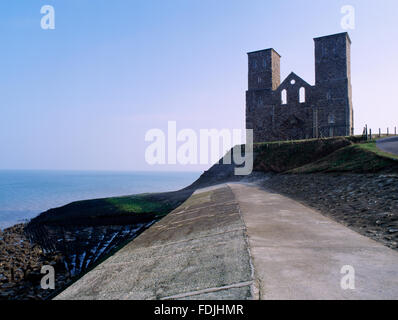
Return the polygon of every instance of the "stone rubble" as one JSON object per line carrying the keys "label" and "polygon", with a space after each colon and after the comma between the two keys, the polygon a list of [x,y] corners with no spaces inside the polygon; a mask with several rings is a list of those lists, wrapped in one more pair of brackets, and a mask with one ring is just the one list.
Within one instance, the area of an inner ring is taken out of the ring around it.
{"label": "stone rubble", "polygon": [[[43,300],[51,297],[54,293],[64,289],[75,279],[116,248],[131,240],[154,222],[131,225],[87,226],[55,226],[43,225],[32,227],[22,224],[15,225],[0,232],[0,300]],[[45,265],[52,265],[55,270],[55,291],[41,289],[40,283],[43,276],[40,269]]]}
{"label": "stone rubble", "polygon": [[48,253],[39,246],[30,242],[24,231],[25,224],[17,224],[0,232],[0,300],[42,300],[51,293],[50,290],[45,290],[41,289],[40,282],[44,274],[40,274],[42,265],[50,265],[54,267],[55,271],[55,280],[56,286],[61,287],[69,280],[69,274],[65,272],[64,261],[63,255],[58,252]]}

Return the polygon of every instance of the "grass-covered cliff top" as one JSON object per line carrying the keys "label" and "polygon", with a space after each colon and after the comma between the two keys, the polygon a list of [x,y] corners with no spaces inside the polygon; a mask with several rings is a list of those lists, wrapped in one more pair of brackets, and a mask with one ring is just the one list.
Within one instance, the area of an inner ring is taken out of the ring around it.
{"label": "grass-covered cliff top", "polygon": [[255,154],[254,168],[258,171],[283,173],[302,173],[325,172],[346,172],[361,173],[387,171],[398,172],[398,156],[384,152],[378,149],[376,145],[376,140],[365,141],[360,137],[342,137],[293,141],[265,143],[256,144],[254,148]]}

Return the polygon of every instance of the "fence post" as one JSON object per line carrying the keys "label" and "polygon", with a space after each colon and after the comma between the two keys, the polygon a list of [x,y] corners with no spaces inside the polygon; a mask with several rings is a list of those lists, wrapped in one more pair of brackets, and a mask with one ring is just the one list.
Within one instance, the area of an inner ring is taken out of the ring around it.
{"label": "fence post", "polygon": [[381,129],[379,127],[379,137],[381,137]]}
{"label": "fence post", "polygon": [[389,136],[389,128],[387,126],[387,136]]}
{"label": "fence post", "polygon": [[369,139],[372,140],[372,129],[369,129]]}
{"label": "fence post", "polygon": [[396,125],[394,128],[394,135],[396,135]]}

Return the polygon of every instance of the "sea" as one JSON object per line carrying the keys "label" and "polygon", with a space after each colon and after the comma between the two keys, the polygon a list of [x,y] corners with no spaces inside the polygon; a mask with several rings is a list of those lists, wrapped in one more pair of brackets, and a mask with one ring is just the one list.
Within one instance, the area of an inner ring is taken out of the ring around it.
{"label": "sea", "polygon": [[52,208],[59,207],[74,201],[151,192],[161,192],[178,190],[189,185],[199,177],[202,172],[133,172],[91,171],[66,171],[0,170],[0,229],[4,229],[17,223],[26,222],[40,213]]}

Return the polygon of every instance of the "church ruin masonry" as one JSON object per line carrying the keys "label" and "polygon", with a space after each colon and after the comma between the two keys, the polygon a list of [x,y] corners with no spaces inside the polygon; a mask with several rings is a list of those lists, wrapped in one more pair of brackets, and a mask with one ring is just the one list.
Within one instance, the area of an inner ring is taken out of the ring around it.
{"label": "church ruin masonry", "polygon": [[311,85],[294,73],[290,73],[284,81],[280,82],[280,56],[273,48],[248,53],[248,90],[246,94],[246,129],[253,129],[254,137],[254,142],[290,140],[353,135],[353,114],[351,80],[350,57],[351,40],[347,32],[315,38],[315,85]]}

